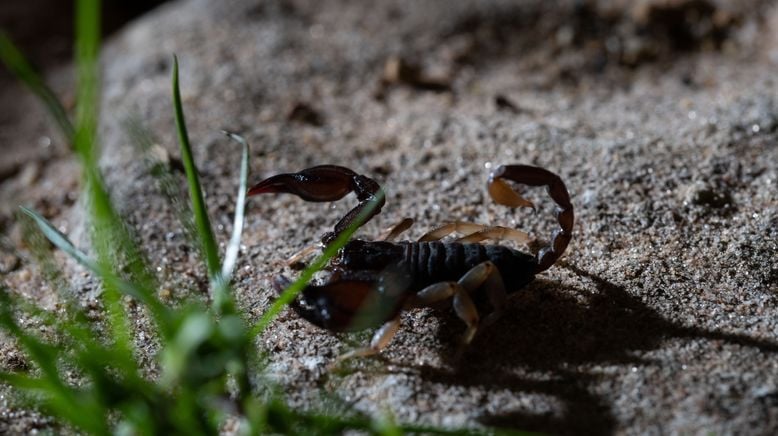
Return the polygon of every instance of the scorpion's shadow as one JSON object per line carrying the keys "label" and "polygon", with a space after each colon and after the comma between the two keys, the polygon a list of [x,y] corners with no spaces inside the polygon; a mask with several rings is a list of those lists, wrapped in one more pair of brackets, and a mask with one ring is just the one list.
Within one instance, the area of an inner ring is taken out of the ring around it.
{"label": "scorpion's shadow", "polygon": [[[616,425],[608,404],[588,389],[594,376],[566,368],[581,364],[640,364],[645,362],[634,356],[635,351],[657,349],[664,340],[671,338],[701,338],[724,341],[758,348],[766,352],[778,352],[778,344],[745,336],[676,325],[664,318],[621,287],[576,266],[560,262],[564,267],[593,282],[597,290],[585,306],[571,296],[552,291],[556,285],[541,280],[526,292],[511,299],[511,305],[500,320],[488,328],[472,345],[461,359],[450,358],[450,371],[428,366],[415,368],[423,379],[448,385],[480,387],[487,391],[491,389],[509,389],[518,392],[553,396],[566,403],[562,415],[543,414],[539,415],[521,411],[481,416],[480,421],[484,424],[506,428],[557,433],[577,433],[583,430],[595,433],[610,433]],[[461,330],[461,322],[454,317],[446,317],[439,331],[439,340],[456,348],[451,332]],[[553,375],[540,380],[517,377],[510,369],[518,367],[531,372],[541,372]]]}

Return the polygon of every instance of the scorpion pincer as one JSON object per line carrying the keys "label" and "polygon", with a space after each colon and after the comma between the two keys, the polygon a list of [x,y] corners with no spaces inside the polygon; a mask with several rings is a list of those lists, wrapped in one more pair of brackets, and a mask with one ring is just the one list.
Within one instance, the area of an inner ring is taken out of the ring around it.
{"label": "scorpion pincer", "polygon": [[[488,240],[527,243],[530,239],[526,233],[510,228],[457,221],[447,223],[428,232],[417,241],[392,242],[413,224],[407,217],[374,241],[351,239],[327,265],[328,276],[324,280],[307,286],[291,306],[301,317],[318,326],[336,332],[353,331],[378,327],[369,346],[344,353],[339,359],[376,354],[389,344],[400,326],[400,313],[406,309],[428,306],[451,298],[455,313],[468,326],[461,342],[464,346],[471,342],[479,325],[491,324],[502,311],[508,294],[520,290],[559,259],[571,240],[574,218],[573,208],[566,188],[559,176],[543,168],[525,165],[504,165],[494,170],[489,177],[488,191],[494,202],[511,207],[535,207],[532,203],[521,196],[507,181],[530,186],[545,186],[548,194],[557,205],[556,216],[559,227],[554,231],[549,244],[533,255],[499,245],[480,243]],[[247,194],[292,193],[307,201],[320,202],[339,200],[352,191],[360,203],[345,215],[321,240],[323,246],[330,244],[361,216],[363,224],[378,213],[384,204],[384,194],[378,182],[344,167],[323,164],[294,173],[276,175],[259,182]],[[289,286],[290,280],[280,274],[273,282],[278,292]],[[491,313],[481,322],[479,312],[488,301]],[[464,235],[451,242],[440,242],[443,238],[455,232]],[[291,264],[316,247],[309,247],[291,258]]]}

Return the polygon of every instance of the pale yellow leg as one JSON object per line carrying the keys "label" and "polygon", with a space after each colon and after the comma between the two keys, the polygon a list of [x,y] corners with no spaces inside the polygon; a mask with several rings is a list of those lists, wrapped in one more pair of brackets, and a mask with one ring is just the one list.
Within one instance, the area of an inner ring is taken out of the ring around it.
{"label": "pale yellow leg", "polygon": [[467,327],[466,331],[462,338],[462,346],[466,346],[471,342],[477,331],[480,318],[474,303],[473,302],[465,288],[460,286],[455,295],[453,301],[453,307],[458,317],[464,321]]}
{"label": "pale yellow leg", "polygon": [[414,297],[412,306],[420,307],[429,306],[435,303],[449,298],[454,295],[461,286],[456,282],[441,282],[426,287],[417,293]]}
{"label": "pale yellow leg", "polygon": [[455,240],[455,242],[464,243],[476,243],[485,240],[493,240],[497,241],[508,240],[513,241],[519,244],[527,244],[530,240],[530,236],[526,233],[518,230],[500,226],[490,226]]}
{"label": "pale yellow leg", "polygon": [[[498,269],[491,261],[486,261],[470,269],[458,282],[469,294],[480,288],[484,289],[487,293],[493,312],[486,317],[481,323],[483,327],[491,324],[498,319],[504,308],[507,297],[507,293],[502,279]],[[473,338],[468,336],[471,332],[470,327],[463,340],[464,345],[468,343]],[[472,336],[475,334],[475,329],[472,329]],[[458,303],[455,298],[455,305]]]}
{"label": "pale yellow leg", "polygon": [[402,233],[411,227],[414,223],[413,219],[409,218],[405,218],[395,225],[384,230],[381,234],[377,239],[379,241],[385,241],[390,242],[394,240]]}
{"label": "pale yellow leg", "polygon": [[418,240],[421,242],[437,241],[452,233],[457,232],[463,234],[469,234],[483,230],[489,226],[473,223],[461,221],[456,221],[447,223],[428,232]]}
{"label": "pale yellow leg", "polygon": [[378,329],[374,334],[368,347],[352,350],[339,356],[334,363],[334,366],[345,360],[355,357],[361,357],[373,355],[378,353],[390,343],[400,327],[400,320],[399,317],[387,322]]}
{"label": "pale yellow leg", "polygon": [[288,265],[293,265],[298,263],[302,261],[306,257],[321,247],[321,244],[314,244],[316,245],[311,245],[304,248],[288,258],[286,261]]}

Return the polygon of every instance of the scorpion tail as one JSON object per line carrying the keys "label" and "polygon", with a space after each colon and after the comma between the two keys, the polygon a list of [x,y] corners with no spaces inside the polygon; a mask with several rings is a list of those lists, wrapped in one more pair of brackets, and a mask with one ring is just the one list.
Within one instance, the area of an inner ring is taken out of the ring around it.
{"label": "scorpion tail", "polygon": [[491,173],[488,184],[489,193],[495,202],[512,207],[526,206],[535,208],[533,204],[522,197],[504,181],[508,180],[528,186],[546,186],[547,192],[557,206],[556,215],[559,228],[554,231],[549,245],[541,248],[537,255],[536,273],[544,271],[553,265],[563,254],[571,239],[574,220],[574,213],[569,194],[564,183],[558,175],[542,168],[525,165],[505,165],[497,168]]}

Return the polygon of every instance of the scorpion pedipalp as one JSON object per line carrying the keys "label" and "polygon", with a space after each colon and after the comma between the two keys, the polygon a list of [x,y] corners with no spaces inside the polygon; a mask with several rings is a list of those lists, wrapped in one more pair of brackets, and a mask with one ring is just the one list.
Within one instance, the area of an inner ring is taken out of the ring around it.
{"label": "scorpion pedipalp", "polygon": [[371,209],[364,219],[363,224],[379,213],[385,202],[385,196],[379,184],[371,178],[358,174],[347,168],[334,165],[322,165],[309,168],[296,173],[278,174],[260,182],[248,190],[248,196],[272,193],[290,193],[296,195],[304,200],[314,202],[323,202],[340,200],[350,192],[354,192],[359,200],[359,204],[346,214],[335,226],[333,231],[326,234],[322,237],[322,241],[326,246],[333,241],[347,228],[352,224],[363,211]]}
{"label": "scorpion pedipalp", "polygon": [[288,173],[275,175],[262,181],[250,188],[247,194],[250,196],[268,193],[291,193],[307,201],[317,202],[334,201],[339,200],[352,191],[352,178],[358,175],[347,168],[330,165],[323,165],[306,169],[296,173]]}
{"label": "scorpion pedipalp", "polygon": [[[524,202],[532,204],[515,193],[502,179],[506,179],[521,184],[529,186],[546,186],[547,192],[557,206],[556,214],[558,223],[560,227],[553,233],[550,245],[541,248],[536,257],[537,261],[536,273],[544,271],[551,267],[564,252],[571,239],[574,220],[574,214],[569,195],[564,183],[559,176],[542,168],[525,165],[506,165],[498,167],[490,176],[488,187],[490,195],[496,202],[510,206]],[[514,198],[507,194],[506,188],[512,190]]]}

